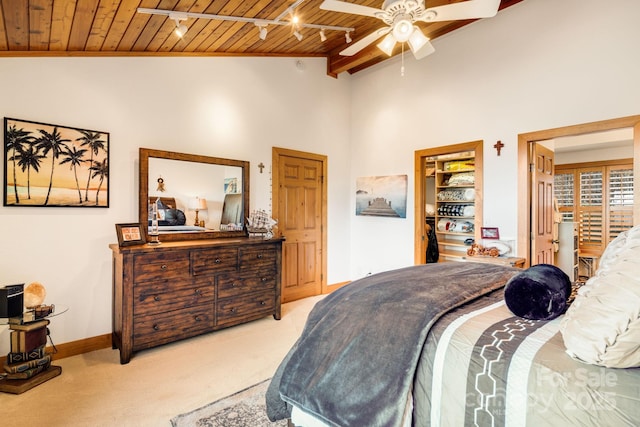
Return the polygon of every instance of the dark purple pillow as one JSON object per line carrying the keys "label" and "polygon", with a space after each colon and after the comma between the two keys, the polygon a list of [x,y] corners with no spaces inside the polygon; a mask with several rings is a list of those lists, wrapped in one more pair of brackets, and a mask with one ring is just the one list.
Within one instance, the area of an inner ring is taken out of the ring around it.
{"label": "dark purple pillow", "polygon": [[566,311],[568,298],[571,294],[571,282],[567,274],[557,267],[549,264],[537,264],[512,277],[505,286],[504,295],[506,305],[514,315],[533,320],[552,320]]}

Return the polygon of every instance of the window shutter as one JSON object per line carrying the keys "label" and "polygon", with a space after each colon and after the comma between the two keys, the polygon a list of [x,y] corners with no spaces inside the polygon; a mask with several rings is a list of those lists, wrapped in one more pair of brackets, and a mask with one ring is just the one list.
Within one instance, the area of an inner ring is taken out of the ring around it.
{"label": "window shutter", "polygon": [[580,184],[578,213],[580,226],[580,249],[600,251],[603,246],[603,208],[602,204],[603,182],[603,175],[602,170],[584,170],[579,173]]}
{"label": "window shutter", "polygon": [[572,171],[571,173],[556,173],[554,176],[554,197],[557,199],[559,211],[561,212],[563,222],[574,222],[574,175]]}
{"label": "window shutter", "polygon": [[617,235],[633,226],[633,169],[625,167],[609,167],[608,185],[609,193],[608,197],[609,211],[609,226],[608,241],[613,240]]}
{"label": "window shutter", "polygon": [[574,221],[579,222],[580,250],[595,253],[601,253],[608,243],[624,231],[633,226],[633,209],[634,205],[633,192],[633,165],[628,161],[622,161],[616,164],[597,165],[596,162],[589,164],[564,165],[555,171],[554,180],[554,196],[558,201],[558,206],[564,221]]}

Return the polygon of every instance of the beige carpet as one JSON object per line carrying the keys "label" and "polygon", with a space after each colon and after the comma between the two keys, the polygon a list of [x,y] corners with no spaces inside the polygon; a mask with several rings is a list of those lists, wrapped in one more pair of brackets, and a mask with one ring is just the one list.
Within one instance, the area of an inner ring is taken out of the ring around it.
{"label": "beige carpet", "polygon": [[219,427],[286,427],[288,424],[286,420],[282,420],[272,423],[268,418],[266,414],[265,394],[269,384],[270,380],[266,380],[258,384],[191,412],[174,418],[170,421],[174,427],[190,427],[194,426]]}
{"label": "beige carpet", "polygon": [[[178,415],[190,412],[272,377],[278,365],[300,334],[310,310],[323,297],[313,297],[283,305],[282,320],[276,321],[270,316],[256,321],[149,350],[136,352],[128,365],[120,365],[118,352],[109,348],[56,361],[63,368],[62,375],[20,395],[0,393],[0,424],[4,427],[45,426],[171,426],[170,420]],[[50,331],[55,341],[55,327]]]}

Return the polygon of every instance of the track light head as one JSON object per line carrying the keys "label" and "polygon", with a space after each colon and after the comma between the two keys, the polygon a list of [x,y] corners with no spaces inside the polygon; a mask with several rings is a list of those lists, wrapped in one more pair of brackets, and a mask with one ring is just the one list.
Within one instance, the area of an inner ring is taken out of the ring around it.
{"label": "track light head", "polygon": [[319,34],[321,42],[325,42],[327,39],[324,29],[321,29]]}
{"label": "track light head", "polygon": [[176,27],[174,31],[177,36],[181,38],[185,35],[188,29],[186,25],[177,23]]}
{"label": "track light head", "polygon": [[261,40],[265,40],[267,36],[268,31],[267,28],[267,24],[263,22],[255,22],[255,25],[258,27],[259,31],[259,37]]}
{"label": "track light head", "polygon": [[298,40],[299,41],[301,41],[303,39],[303,35],[297,30],[295,30],[293,34]]}
{"label": "track light head", "polygon": [[175,22],[176,26],[174,31],[177,36],[181,38],[185,35],[188,29],[189,28],[185,25],[180,22],[189,18],[183,13],[170,13],[169,18]]}
{"label": "track light head", "polygon": [[350,33],[348,30],[345,34],[345,37],[346,43],[351,43],[352,41],[352,37],[351,39]]}

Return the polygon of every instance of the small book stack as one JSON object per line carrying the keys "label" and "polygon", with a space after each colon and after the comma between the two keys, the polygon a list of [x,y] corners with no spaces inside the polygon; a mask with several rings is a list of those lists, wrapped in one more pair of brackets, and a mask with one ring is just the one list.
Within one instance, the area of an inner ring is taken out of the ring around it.
{"label": "small book stack", "polygon": [[51,361],[51,355],[44,352],[47,339],[47,327],[50,320],[44,319],[39,321],[23,324],[10,324],[10,335],[11,347],[4,366],[4,370],[6,374],[5,379],[28,379],[49,368]]}

